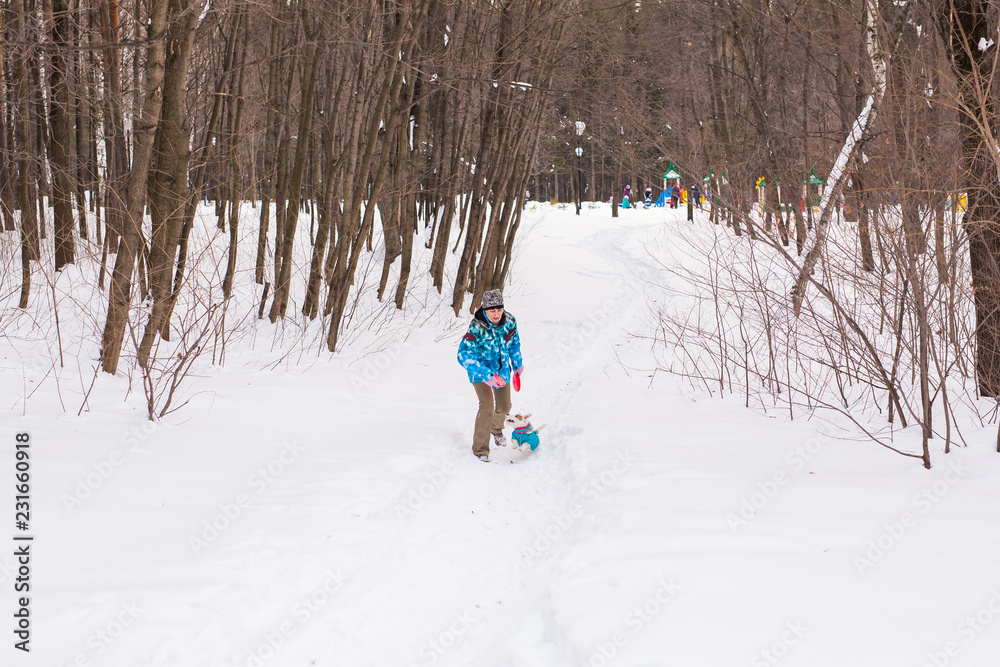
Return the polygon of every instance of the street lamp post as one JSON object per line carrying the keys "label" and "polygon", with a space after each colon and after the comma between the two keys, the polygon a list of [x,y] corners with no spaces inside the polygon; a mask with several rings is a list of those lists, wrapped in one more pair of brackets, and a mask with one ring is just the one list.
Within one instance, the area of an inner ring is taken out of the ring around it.
{"label": "street lamp post", "polygon": [[[576,214],[580,215],[581,204],[583,197],[583,175],[581,163],[581,159],[583,154],[583,149],[580,145],[576,145],[575,152],[577,159],[577,177],[578,181],[577,196]],[[585,131],[586,125],[581,121],[577,121],[575,124],[576,133],[579,141]]]}
{"label": "street lamp post", "polygon": [[583,148],[578,145],[575,149],[575,153],[577,157],[577,167],[579,188],[578,186],[577,191],[578,196],[577,200],[576,215],[580,214],[581,203],[583,198],[582,194],[583,190],[583,180],[582,175],[581,160],[583,153]]}

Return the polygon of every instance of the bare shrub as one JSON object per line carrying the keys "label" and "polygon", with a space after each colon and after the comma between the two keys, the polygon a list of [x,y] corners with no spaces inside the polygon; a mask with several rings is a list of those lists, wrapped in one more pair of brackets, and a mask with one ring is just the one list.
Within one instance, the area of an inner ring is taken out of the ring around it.
{"label": "bare shrub", "polygon": [[[934,253],[917,252],[904,231],[900,208],[887,205],[879,208],[876,224],[884,264],[871,273],[861,270],[861,253],[851,224],[833,227],[825,255],[809,278],[811,286],[799,317],[794,317],[788,290],[801,270],[801,260],[786,250],[780,240],[762,230],[760,212],[742,216],[741,225],[754,230],[759,242],[731,235],[722,226],[703,229],[677,228],[689,257],[657,261],[667,280],[697,305],[683,313],[661,312],[661,344],[677,351],[663,370],[678,374],[715,395],[740,394],[746,406],[766,411],[781,410],[793,418],[830,411],[847,417],[874,441],[903,455],[918,458],[930,467],[928,439],[943,438],[946,450],[961,435],[956,410],[964,416],[977,411],[975,384],[966,371],[974,366],[971,345],[974,316],[969,300],[958,286],[969,284],[969,270],[961,242],[951,245],[944,282],[939,278]],[[922,451],[911,451],[892,442],[894,430],[918,425],[922,433]]]}

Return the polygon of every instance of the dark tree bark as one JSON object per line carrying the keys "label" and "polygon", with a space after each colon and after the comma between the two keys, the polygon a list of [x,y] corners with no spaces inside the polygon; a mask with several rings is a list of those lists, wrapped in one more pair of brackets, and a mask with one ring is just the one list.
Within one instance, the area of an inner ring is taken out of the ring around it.
{"label": "dark tree bark", "polygon": [[195,3],[184,0],[170,0],[170,24],[167,32],[162,105],[153,150],[155,161],[149,184],[149,197],[152,228],[148,261],[150,289],[154,302],[138,351],[139,365],[146,366],[155,336],[170,325],[165,320],[170,306],[171,284],[178,243],[188,199],[188,164],[191,129],[185,112],[187,83],[190,57],[198,19]]}
{"label": "dark tree bark", "polygon": [[936,16],[957,78],[958,93],[964,110],[961,116],[962,164],[961,187],[968,192],[968,206],[962,221],[968,238],[976,317],[976,372],[980,395],[1000,397],[1000,260],[1000,185],[997,180],[997,157],[982,134],[997,135],[992,125],[982,126],[983,122],[992,122],[995,112],[992,95],[985,90],[995,57],[994,49],[981,49],[979,44],[988,42],[991,36],[990,6],[980,0],[947,0]]}
{"label": "dark tree bark", "polygon": [[289,296],[292,260],[292,252],[300,209],[303,176],[309,145],[306,139],[311,130],[314,108],[314,96],[317,74],[320,70],[316,62],[322,53],[320,41],[323,25],[303,10],[301,20],[306,42],[303,57],[301,81],[301,98],[295,159],[287,191],[287,203],[283,217],[284,229],[280,248],[276,245],[277,280],[269,319],[273,322],[285,316]]}
{"label": "dark tree bark", "polygon": [[149,17],[146,57],[143,108],[135,130],[134,155],[127,186],[127,220],[113,274],[109,298],[109,307],[102,342],[101,359],[103,371],[113,374],[117,371],[126,327],[131,297],[131,288],[136,256],[141,243],[141,225],[145,206],[147,181],[152,155],[153,142],[160,115],[163,92],[164,66],[165,58],[164,37],[166,26],[167,0],[152,0]]}

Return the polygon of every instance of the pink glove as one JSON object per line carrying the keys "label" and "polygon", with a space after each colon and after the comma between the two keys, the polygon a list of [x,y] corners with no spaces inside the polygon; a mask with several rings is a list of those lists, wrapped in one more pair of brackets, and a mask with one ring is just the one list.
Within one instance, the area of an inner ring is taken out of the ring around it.
{"label": "pink glove", "polygon": [[487,385],[494,388],[501,388],[507,384],[499,375],[495,374],[490,380],[486,381]]}

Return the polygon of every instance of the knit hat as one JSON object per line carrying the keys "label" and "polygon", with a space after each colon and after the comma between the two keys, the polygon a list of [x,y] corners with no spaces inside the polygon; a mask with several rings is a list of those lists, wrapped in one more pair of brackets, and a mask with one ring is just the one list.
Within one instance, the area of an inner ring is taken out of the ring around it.
{"label": "knit hat", "polygon": [[484,293],[482,299],[481,307],[484,311],[487,310],[497,308],[503,308],[503,296],[501,290],[497,289],[489,290]]}

